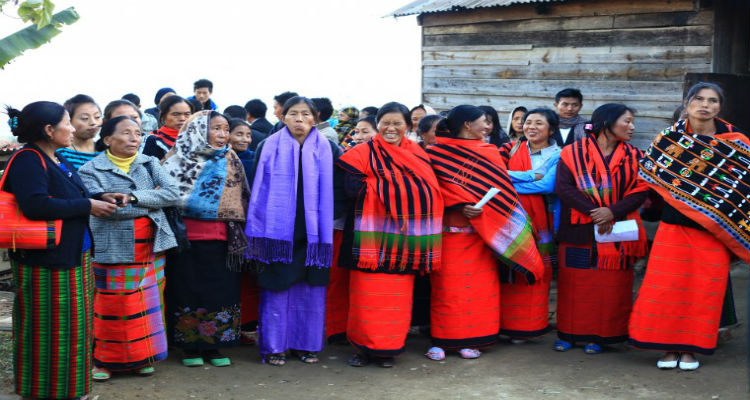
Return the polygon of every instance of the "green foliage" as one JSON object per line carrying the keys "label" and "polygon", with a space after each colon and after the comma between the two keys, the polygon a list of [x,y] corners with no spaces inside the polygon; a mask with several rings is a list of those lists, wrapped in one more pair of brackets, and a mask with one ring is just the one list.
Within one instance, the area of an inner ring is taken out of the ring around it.
{"label": "green foliage", "polygon": [[25,22],[31,21],[37,25],[37,29],[41,29],[50,23],[52,19],[52,15],[55,5],[49,0],[26,0],[19,6],[18,13],[19,17]]}
{"label": "green foliage", "polygon": [[[27,27],[0,40],[0,68],[3,68],[8,62],[22,54],[25,50],[37,48],[43,44],[48,42],[55,36],[61,32],[60,27],[64,24],[70,25],[79,19],[79,16],[73,7],[64,10],[49,17],[44,17],[45,12],[39,12],[40,9],[53,9],[54,5],[48,0],[26,0],[21,6],[31,3],[39,3],[36,7],[27,12],[25,21],[29,20],[34,22],[38,25]],[[45,19],[48,21],[42,28],[38,28],[40,23]],[[47,8],[47,4],[51,5],[51,8]],[[21,15],[21,8],[19,8],[19,15]]]}

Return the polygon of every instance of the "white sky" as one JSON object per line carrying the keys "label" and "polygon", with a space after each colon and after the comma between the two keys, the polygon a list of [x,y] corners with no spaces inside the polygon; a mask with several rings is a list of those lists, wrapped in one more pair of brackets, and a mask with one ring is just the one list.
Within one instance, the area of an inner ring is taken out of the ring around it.
{"label": "white sky", "polygon": [[[75,24],[63,26],[62,33],[40,48],[27,51],[0,71],[0,105],[9,104],[19,109],[32,101],[47,100],[61,102],[78,93],[89,94],[102,106],[130,91],[140,96],[143,109],[153,107],[155,91],[168,85],[185,97],[192,95],[192,83],[199,78],[209,78],[214,84],[213,100],[223,109],[230,104],[242,105],[251,98],[261,98],[269,107],[268,118],[274,120],[271,109],[273,96],[289,89],[309,97],[329,97],[336,108],[351,104],[358,107],[379,106],[388,101],[400,101],[410,107],[419,103],[421,82],[420,29],[413,16],[396,19],[382,16],[406,4],[410,0],[264,0],[260,1],[132,0],[84,0],[74,1],[56,0],[56,12],[74,5],[81,18]],[[26,25],[0,14],[0,38]],[[0,137],[9,135],[4,115],[0,115]],[[15,7],[8,6],[4,13],[15,16]]]}

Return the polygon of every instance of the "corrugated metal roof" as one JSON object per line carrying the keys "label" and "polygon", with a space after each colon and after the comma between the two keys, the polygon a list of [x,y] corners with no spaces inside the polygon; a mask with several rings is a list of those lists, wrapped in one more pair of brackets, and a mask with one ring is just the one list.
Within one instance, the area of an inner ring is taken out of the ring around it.
{"label": "corrugated metal roof", "polygon": [[543,3],[564,0],[416,0],[402,7],[387,15],[396,17],[417,14],[449,11],[454,10],[454,11],[467,9],[486,8],[492,7],[507,6],[515,4],[534,3]]}

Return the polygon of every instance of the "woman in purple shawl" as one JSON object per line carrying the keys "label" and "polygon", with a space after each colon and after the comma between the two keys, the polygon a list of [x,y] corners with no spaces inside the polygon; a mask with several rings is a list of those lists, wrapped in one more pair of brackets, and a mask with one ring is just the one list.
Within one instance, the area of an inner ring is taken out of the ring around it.
{"label": "woman in purple shawl", "polygon": [[250,178],[252,187],[246,231],[250,257],[259,263],[258,284],[261,289],[259,325],[259,345],[263,361],[276,366],[285,365],[287,350],[307,364],[318,362],[317,352],[323,349],[326,290],[333,252],[334,188],[334,163],[341,154],[341,150],[314,128],[317,111],[313,103],[307,98],[297,96],[284,103],[282,115],[285,127],[260,143],[256,150],[253,170]]}

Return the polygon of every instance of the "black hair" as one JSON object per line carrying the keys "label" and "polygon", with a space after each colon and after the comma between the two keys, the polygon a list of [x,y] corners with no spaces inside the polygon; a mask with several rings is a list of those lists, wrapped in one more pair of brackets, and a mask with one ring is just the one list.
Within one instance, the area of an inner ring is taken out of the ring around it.
{"label": "black hair", "polygon": [[137,125],[137,122],[131,118],[127,116],[118,116],[113,118],[109,119],[105,122],[103,124],[99,134],[99,138],[95,144],[95,151],[101,152],[107,149],[107,145],[105,144],[103,139],[113,134],[115,130],[117,125],[121,122],[125,120],[131,121]]}
{"label": "black hair", "polygon": [[376,116],[378,111],[378,108],[373,106],[367,106],[360,110],[360,114],[364,112],[365,114],[366,112],[368,116]]}
{"label": "black hair", "polygon": [[206,79],[200,79],[194,82],[194,91],[200,88],[208,88],[209,92],[212,93],[213,89],[213,84],[210,80]]}
{"label": "black hair", "polygon": [[487,114],[481,109],[472,105],[460,105],[453,108],[449,113],[447,118],[439,123],[439,129],[436,130],[436,136],[456,138],[460,133],[465,123],[474,121],[485,116]]}
{"label": "black hair", "polygon": [[369,115],[365,117],[358,120],[357,119],[357,124],[361,122],[363,122],[367,123],[371,125],[376,132],[377,130],[377,123],[374,115]]}
{"label": "black hair", "polygon": [[591,125],[590,129],[585,129],[586,133],[597,136],[603,131],[608,130],[611,132],[612,128],[618,119],[627,112],[635,114],[635,110],[621,103],[607,103],[595,109],[591,116],[591,120],[586,125]]}
{"label": "black hair", "polygon": [[259,99],[252,99],[246,103],[244,107],[248,114],[254,118],[260,118],[265,117],[267,111],[267,107],[265,103]]}
{"label": "black hair", "polygon": [[244,107],[237,105],[230,105],[224,109],[223,113],[227,116],[231,118],[239,118],[243,119],[243,120],[247,118],[247,112]]}
{"label": "black hair", "polygon": [[295,105],[303,103],[307,105],[314,116],[317,116],[318,112],[317,108],[312,100],[306,97],[302,96],[295,96],[288,99],[283,105],[282,116],[285,116],[291,107]]}
{"label": "black hair", "polygon": [[211,110],[208,116],[209,123],[210,121],[210,120],[216,117],[221,117],[227,120],[228,123],[230,119],[231,118],[217,111],[213,110]]}
{"label": "black hair", "polygon": [[190,99],[186,99],[186,101],[190,106],[193,113],[204,110],[203,109],[203,103],[201,103],[198,99],[194,98],[188,98]]}
{"label": "black hair", "polygon": [[499,116],[497,112],[492,106],[483,105],[477,107],[486,113],[485,114],[491,121],[493,125],[492,130],[489,135],[489,142],[495,146],[500,147],[503,143],[503,137],[507,137],[501,125],[499,120]]}
{"label": "black hair", "polygon": [[567,97],[568,98],[576,98],[581,103],[583,103],[583,97],[581,92],[579,89],[571,88],[567,88],[558,92],[555,96],[555,103],[559,102],[561,98]]}
{"label": "black hair", "polygon": [[104,109],[103,114],[103,121],[105,122],[111,119],[111,115],[114,110],[122,106],[129,106],[133,108],[139,115],[141,118],[143,115],[139,108],[132,102],[125,99],[117,99],[119,100],[114,100],[107,104]]}
{"label": "black hair", "polygon": [[83,94],[78,94],[66,100],[63,104],[63,107],[67,110],[72,120],[75,115],[75,113],[80,106],[86,104],[94,104],[101,113],[101,110],[98,105],[91,96]]}
{"label": "black hair", "polygon": [[37,101],[27,105],[20,111],[9,106],[6,106],[6,112],[9,117],[9,123],[13,135],[16,136],[19,143],[33,143],[42,140],[49,140],[44,128],[48,125],[56,126],[62,121],[63,117],[67,110],[64,107],[57,103],[46,101]]}
{"label": "black hair", "polygon": [[[559,130],[559,118],[557,114],[554,110],[545,107],[541,107],[532,109],[526,112],[523,118],[524,124],[529,115],[534,114],[539,114],[544,116],[546,120],[549,125],[550,134],[549,138],[553,139],[559,147],[563,147],[564,143],[561,134]],[[519,140],[527,140],[523,135],[519,136]]]}
{"label": "black hair", "polygon": [[713,83],[707,82],[699,82],[690,87],[685,98],[684,104],[685,106],[690,103],[699,92],[704,89],[708,89],[713,90],[718,94],[720,106],[724,104],[724,93],[722,89],[719,85]]}
{"label": "black hair", "polygon": [[311,99],[315,105],[318,110],[320,116],[319,117],[320,122],[328,120],[331,116],[334,110],[330,99],[324,97],[322,98],[313,98]]}
{"label": "black hair", "polygon": [[413,112],[419,109],[420,109],[426,112],[427,111],[423,104],[420,104],[414,107],[409,111],[409,115],[413,114]]}
{"label": "black hair", "polygon": [[231,118],[229,121],[229,126],[230,132],[234,130],[237,127],[243,125],[248,127],[249,128],[251,127],[249,123],[244,119],[236,118]]}
{"label": "black hair", "polygon": [[[519,106],[512,110],[509,116],[509,120],[510,122],[508,127],[509,131],[508,130],[508,135],[510,139],[518,139],[523,137],[523,132],[516,132],[512,125],[513,115],[520,110],[523,114],[522,121],[525,115],[528,110],[525,106]],[[559,122],[559,116],[558,119]]]}
{"label": "black hair", "polygon": [[162,124],[164,123],[164,119],[167,114],[171,108],[175,105],[179,103],[186,103],[190,108],[192,113],[196,112],[190,102],[183,98],[177,95],[173,95],[166,98],[160,103],[158,108],[159,110],[159,119]]}
{"label": "black hair", "polygon": [[441,116],[437,115],[427,115],[419,121],[417,128],[417,132],[420,136],[424,134],[430,130],[434,123],[445,119]]}
{"label": "black hair", "polygon": [[279,103],[283,107],[289,99],[293,98],[294,97],[298,97],[299,95],[295,92],[294,92],[287,91],[282,93],[275,96],[274,95],[274,100]]}
{"label": "black hair", "polygon": [[674,110],[672,118],[672,122],[675,123],[682,119],[683,114],[685,109],[685,105],[681,104]]}
{"label": "black hair", "polygon": [[122,96],[122,99],[130,101],[138,107],[142,106],[141,105],[140,97],[133,93],[129,93]]}
{"label": "black hair", "polygon": [[412,124],[410,116],[410,110],[404,105],[400,103],[396,102],[388,102],[379,108],[377,114],[376,121],[379,122],[384,115],[391,113],[398,113],[402,115],[406,123],[409,130],[413,129],[412,128]]}

